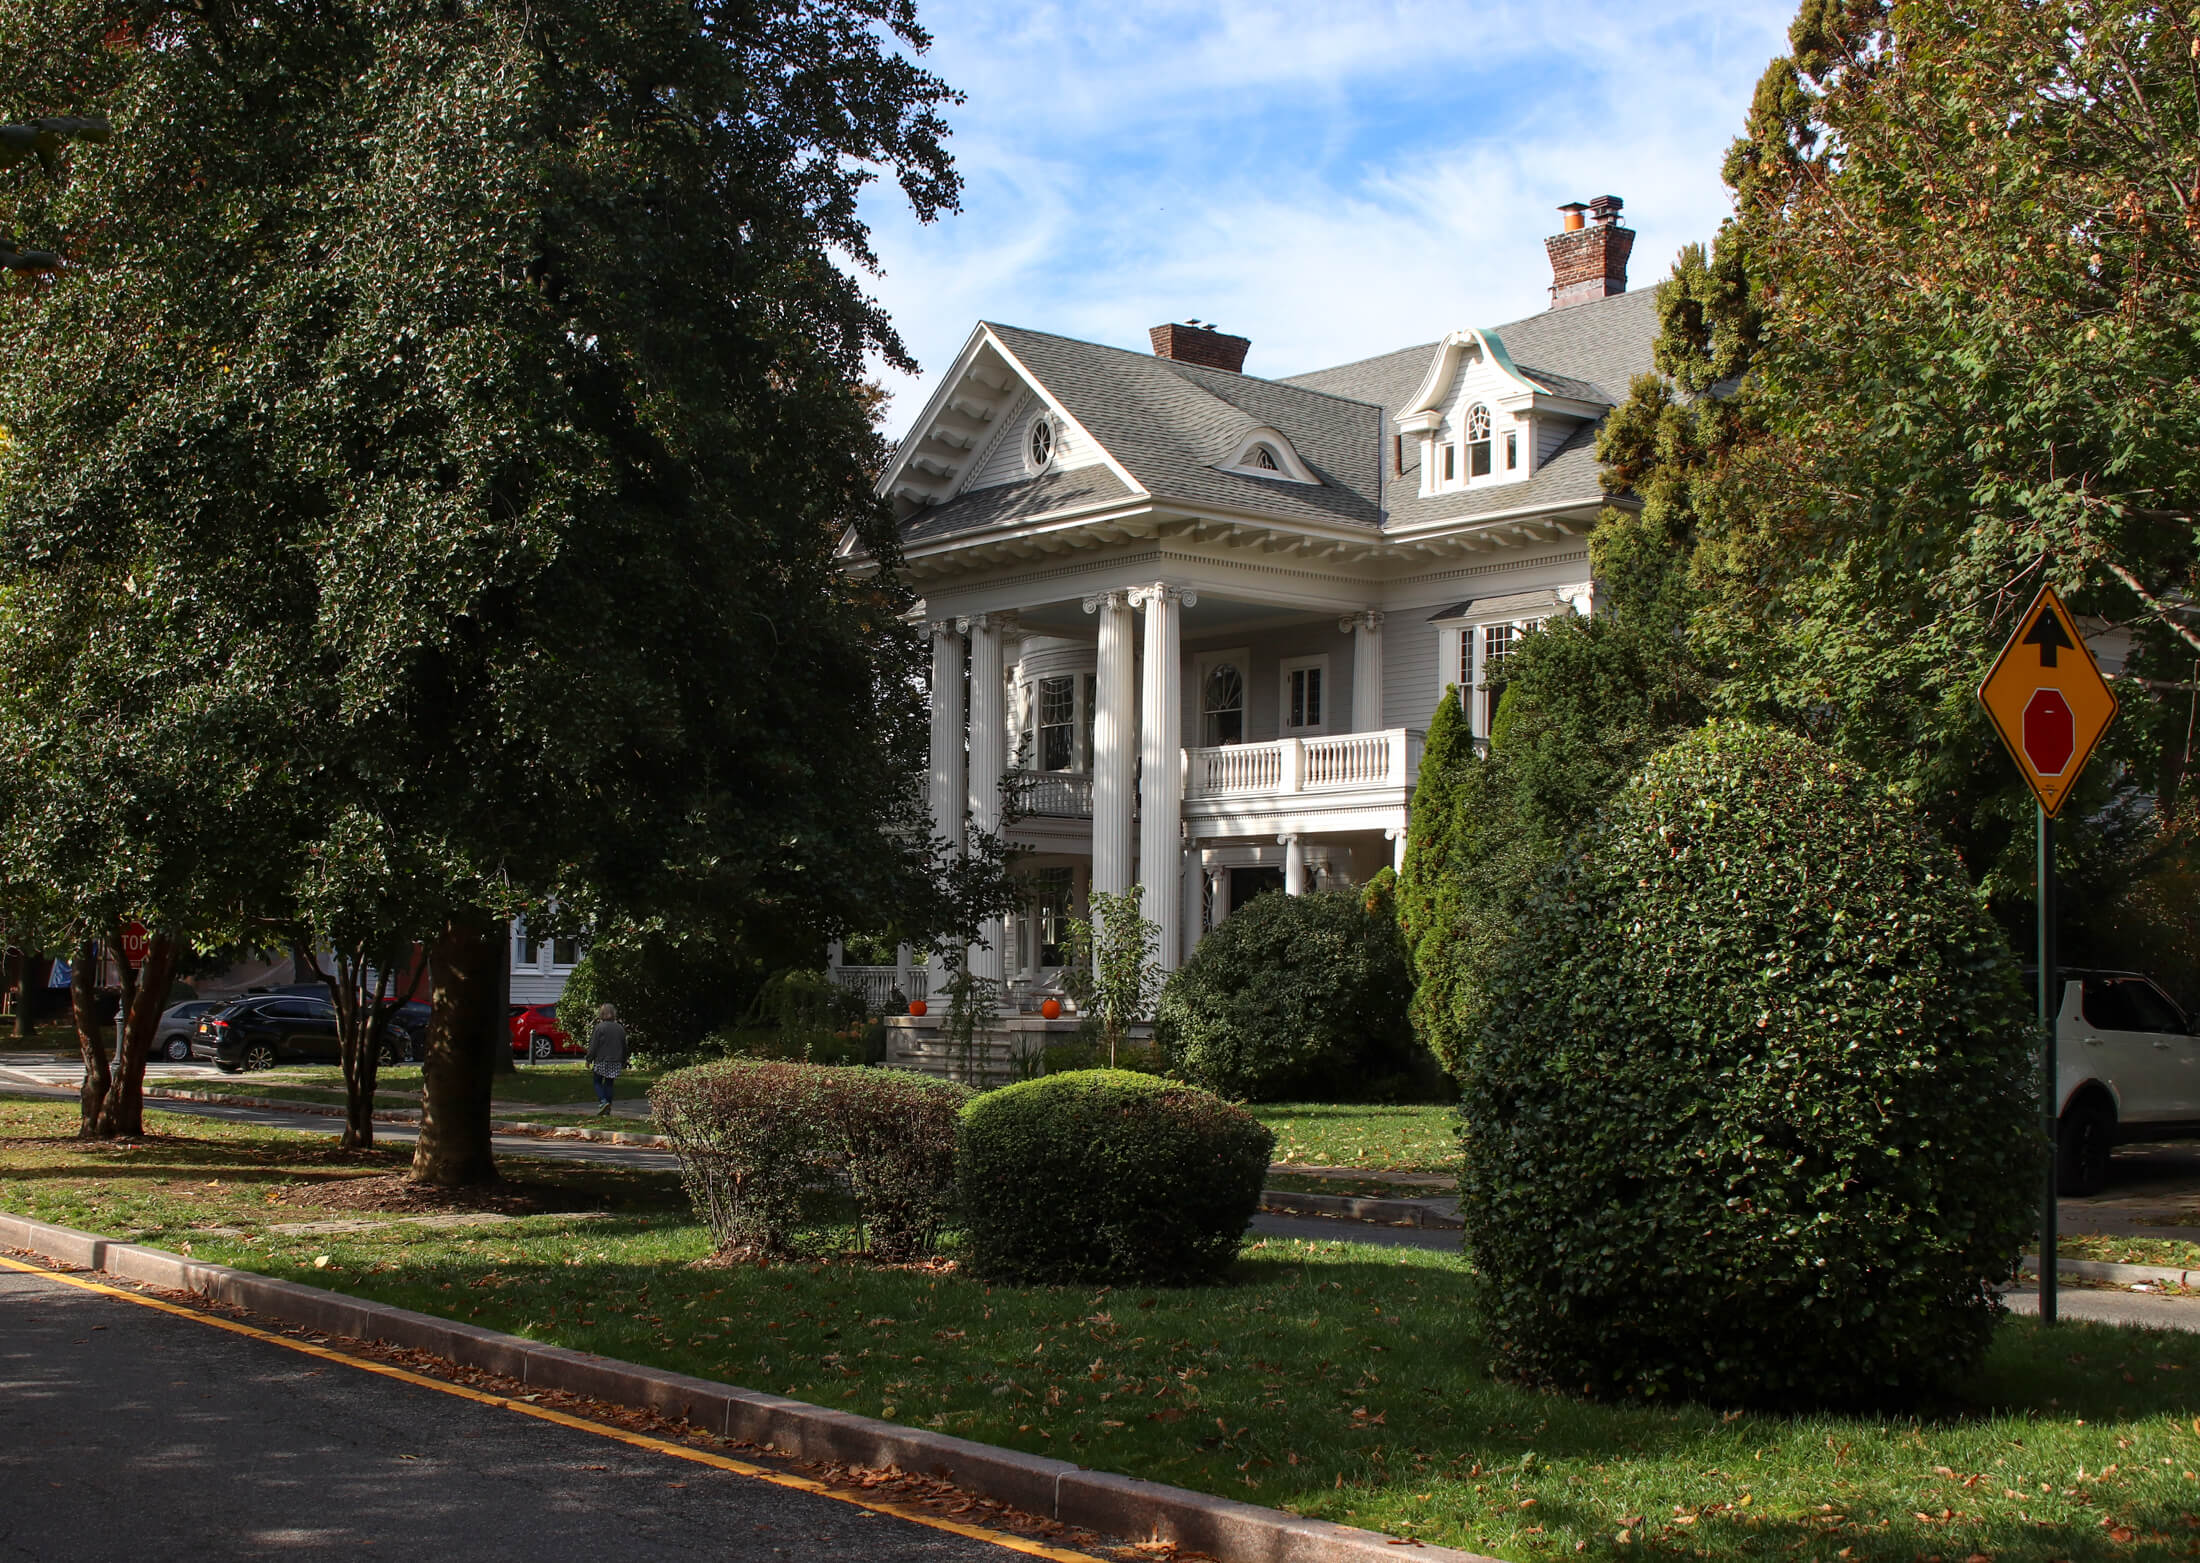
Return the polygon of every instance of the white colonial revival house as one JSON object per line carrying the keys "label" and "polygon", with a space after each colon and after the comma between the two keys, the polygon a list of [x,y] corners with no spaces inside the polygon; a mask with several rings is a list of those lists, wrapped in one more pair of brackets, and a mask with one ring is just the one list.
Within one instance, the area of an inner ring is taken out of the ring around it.
{"label": "white colonial revival house", "polygon": [[[990,321],[979,324],[937,383],[883,478],[933,649],[930,793],[938,835],[1000,830],[1028,851],[1029,901],[972,955],[972,969],[1028,997],[1058,978],[1066,923],[1092,892],[1139,887],[1168,968],[1255,893],[1360,882],[1401,858],[1424,726],[1450,685],[1462,689],[1476,734],[1487,734],[1515,636],[1554,615],[1592,612],[1595,596],[1585,537],[1605,503],[1594,446],[1601,421],[1653,359],[1654,294],[1625,291],[1632,232],[1617,222],[1621,201],[1606,197],[1565,210],[1566,228],[1546,241],[1553,272],[1550,309],[1519,322],[1449,330],[1437,340],[1278,380],[1240,373],[1250,342],[1193,321],[1154,328],[1150,356]],[[890,975],[915,997],[925,984],[906,964]],[[871,567],[853,537],[842,548],[848,569]],[[889,971],[843,974],[884,987]]]}

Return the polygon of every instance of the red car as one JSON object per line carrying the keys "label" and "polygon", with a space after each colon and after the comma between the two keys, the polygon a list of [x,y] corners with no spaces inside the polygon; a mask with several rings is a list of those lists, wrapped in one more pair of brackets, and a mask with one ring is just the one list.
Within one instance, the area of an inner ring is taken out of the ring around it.
{"label": "red car", "polygon": [[509,1023],[512,1049],[515,1057],[541,1062],[559,1055],[580,1056],[586,1049],[571,1040],[559,1025],[554,1005],[531,1004],[513,1006]]}

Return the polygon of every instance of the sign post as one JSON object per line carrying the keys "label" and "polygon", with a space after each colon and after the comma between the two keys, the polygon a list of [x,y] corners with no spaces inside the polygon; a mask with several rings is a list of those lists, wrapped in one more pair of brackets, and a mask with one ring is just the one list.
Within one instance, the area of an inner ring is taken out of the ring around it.
{"label": "sign post", "polygon": [[1979,689],[1979,698],[2037,802],[2036,914],[2037,918],[2038,1010],[2044,1036],[2043,1119],[2050,1150],[2041,1218],[2039,1318],[2051,1326],[2057,1319],[2057,1211],[2060,1097],[2057,1029],[2064,994],[2058,964],[2056,925],[2055,821],[2097,743],[2116,714],[2119,706],[2056,591],[2043,585]]}

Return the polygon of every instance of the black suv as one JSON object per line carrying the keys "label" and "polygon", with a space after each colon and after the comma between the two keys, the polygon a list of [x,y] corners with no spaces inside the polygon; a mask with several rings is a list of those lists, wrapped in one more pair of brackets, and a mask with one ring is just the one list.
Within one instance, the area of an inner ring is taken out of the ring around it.
{"label": "black suv", "polygon": [[[325,998],[292,993],[249,996],[222,1007],[198,1022],[199,1041],[210,1049],[217,1067],[228,1073],[268,1068],[285,1059],[333,1063],[341,1060],[335,1007]],[[401,1006],[391,1014],[379,1058],[384,1065],[411,1061],[419,1056],[426,1016],[407,1013],[414,1008],[424,1012],[427,1006]]]}

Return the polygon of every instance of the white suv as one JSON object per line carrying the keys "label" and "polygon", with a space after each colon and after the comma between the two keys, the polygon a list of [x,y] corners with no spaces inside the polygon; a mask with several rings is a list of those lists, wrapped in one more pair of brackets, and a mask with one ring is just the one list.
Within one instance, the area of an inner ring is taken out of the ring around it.
{"label": "white suv", "polygon": [[2200,1135],[2200,1042],[2191,1019],[2151,979],[2133,972],[2064,969],[2063,999],[2058,1022],[2058,1090],[2057,1183],[2062,1195],[2091,1195],[2106,1185],[2111,1149],[2119,1143]]}

